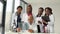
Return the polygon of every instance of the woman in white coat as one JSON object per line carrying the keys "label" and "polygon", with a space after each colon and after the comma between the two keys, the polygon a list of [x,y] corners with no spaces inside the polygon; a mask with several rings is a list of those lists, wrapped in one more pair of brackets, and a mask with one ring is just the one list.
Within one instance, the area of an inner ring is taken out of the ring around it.
{"label": "woman in white coat", "polygon": [[45,10],[45,16],[48,16],[50,20],[51,21],[47,22],[43,20],[43,22],[47,24],[47,28],[45,29],[48,29],[48,33],[54,33],[54,17],[52,11],[53,10],[49,7],[46,7]]}
{"label": "woman in white coat", "polygon": [[38,10],[38,14],[36,16],[36,21],[37,25],[41,26],[40,27],[40,31],[42,31],[38,33],[43,33],[43,26],[42,19],[42,15],[44,10],[43,7],[40,7]]}
{"label": "woman in white coat", "polygon": [[22,19],[23,22],[28,22],[28,16],[33,15],[34,16],[32,13],[32,7],[33,6],[29,5],[27,7],[27,12],[23,14]]}

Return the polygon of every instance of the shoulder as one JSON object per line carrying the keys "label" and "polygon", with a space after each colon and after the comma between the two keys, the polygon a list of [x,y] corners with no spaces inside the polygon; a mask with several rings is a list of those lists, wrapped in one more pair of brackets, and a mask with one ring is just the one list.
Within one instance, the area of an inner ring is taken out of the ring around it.
{"label": "shoulder", "polygon": [[54,17],[54,15],[52,14],[48,17]]}
{"label": "shoulder", "polygon": [[49,16],[50,20],[55,20],[55,18],[53,14]]}

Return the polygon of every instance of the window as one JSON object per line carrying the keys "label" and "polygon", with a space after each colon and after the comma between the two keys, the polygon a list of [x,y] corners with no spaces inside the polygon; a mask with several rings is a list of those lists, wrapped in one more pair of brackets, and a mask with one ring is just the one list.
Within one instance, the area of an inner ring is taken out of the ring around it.
{"label": "window", "polygon": [[24,0],[24,2],[22,1],[21,0],[20,4],[23,8],[22,14],[25,13],[26,13],[27,4],[26,4]]}
{"label": "window", "polygon": [[2,15],[3,9],[3,5],[0,1],[0,25],[2,23],[1,21],[2,19]]}
{"label": "window", "polygon": [[2,30],[2,25],[1,27],[2,23],[2,15],[3,9],[3,5],[0,1],[0,34],[1,34]]}
{"label": "window", "polygon": [[5,25],[5,32],[8,32],[11,28],[11,23],[12,15],[15,11],[16,13],[17,8],[16,10],[17,6],[21,5],[20,4],[20,0],[7,0],[7,4],[6,13]]}
{"label": "window", "polygon": [[17,8],[20,4],[20,0],[15,0],[15,3],[14,12],[18,11],[17,10]]}
{"label": "window", "polygon": [[23,7],[22,13],[21,14],[25,13],[25,6],[24,2],[21,1],[20,5]]}
{"label": "window", "polygon": [[7,0],[6,12],[6,16],[4,17],[6,17],[5,22],[5,32],[8,32],[10,28],[9,29],[10,25],[9,27],[10,23],[10,21],[12,13],[13,4],[13,0]]}
{"label": "window", "polygon": [[25,3],[25,14],[27,10],[27,5]]}

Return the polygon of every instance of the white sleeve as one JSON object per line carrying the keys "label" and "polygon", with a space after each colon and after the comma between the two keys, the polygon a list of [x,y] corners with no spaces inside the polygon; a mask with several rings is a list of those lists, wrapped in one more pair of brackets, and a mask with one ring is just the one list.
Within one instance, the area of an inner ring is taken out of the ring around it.
{"label": "white sleeve", "polygon": [[52,15],[48,18],[50,18],[50,22],[48,22],[48,25],[54,25],[54,16]]}

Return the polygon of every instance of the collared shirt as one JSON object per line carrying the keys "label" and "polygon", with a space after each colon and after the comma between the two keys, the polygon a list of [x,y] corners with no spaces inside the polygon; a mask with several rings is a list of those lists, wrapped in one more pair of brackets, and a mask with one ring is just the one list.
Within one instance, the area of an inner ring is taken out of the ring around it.
{"label": "collared shirt", "polygon": [[28,16],[32,15],[32,13],[29,13]]}

